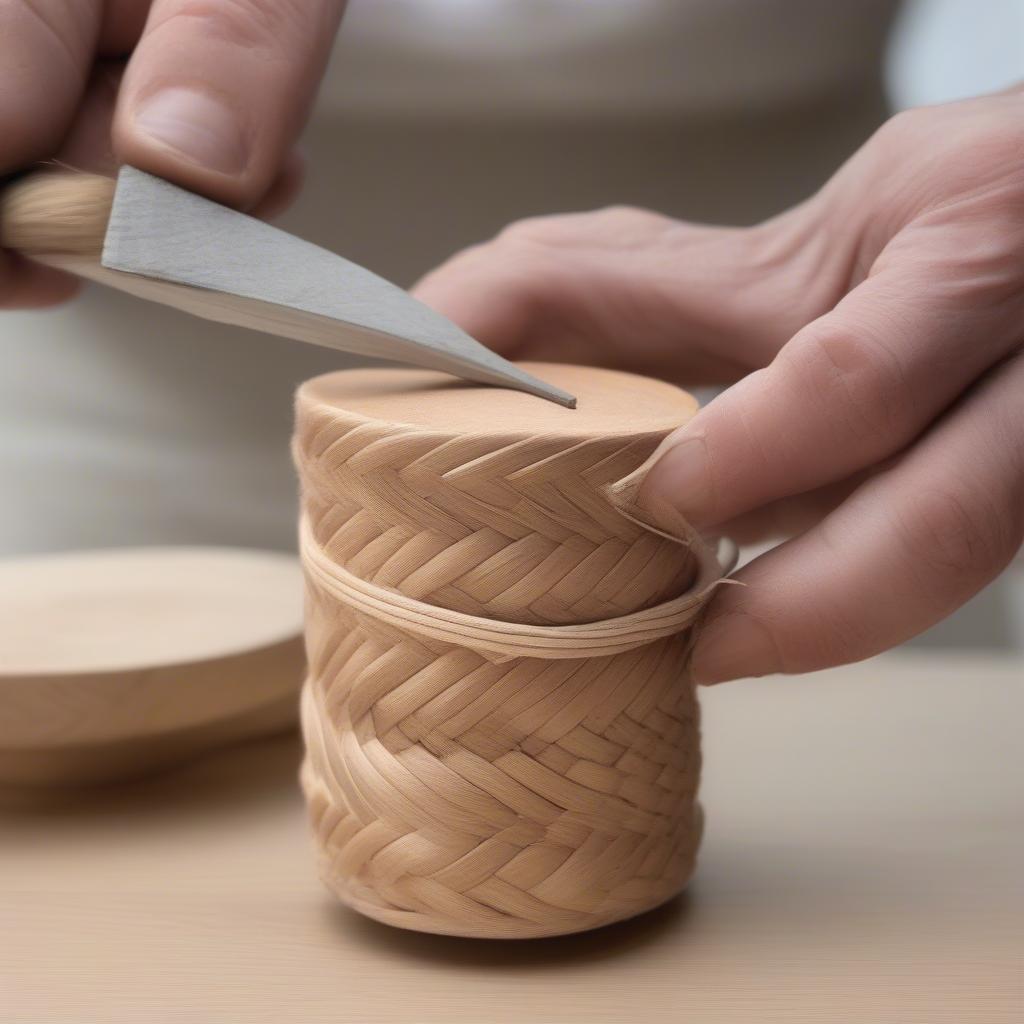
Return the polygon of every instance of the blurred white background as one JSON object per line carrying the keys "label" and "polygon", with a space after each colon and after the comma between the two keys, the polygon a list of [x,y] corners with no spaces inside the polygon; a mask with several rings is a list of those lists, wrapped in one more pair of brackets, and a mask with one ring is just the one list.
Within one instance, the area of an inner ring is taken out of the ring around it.
{"label": "blurred white background", "polygon": [[891,38],[885,68],[888,93],[896,109],[949,101],[1000,89],[1024,76],[1024,0],[908,0],[902,7]]}

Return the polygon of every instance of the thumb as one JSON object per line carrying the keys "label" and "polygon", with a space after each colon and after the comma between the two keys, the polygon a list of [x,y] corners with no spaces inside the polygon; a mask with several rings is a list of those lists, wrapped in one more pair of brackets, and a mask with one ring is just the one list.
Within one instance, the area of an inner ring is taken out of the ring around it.
{"label": "thumb", "polygon": [[303,3],[268,3],[264,0],[213,0],[200,4],[184,0],[155,0],[139,43],[127,66],[114,123],[114,144],[118,159],[230,204],[247,209],[257,203],[271,187],[304,124],[344,7],[344,0],[307,0]]}
{"label": "thumb", "polygon": [[960,301],[966,282],[940,253],[933,261],[919,253],[866,279],[829,312],[801,329],[768,366],[740,380],[666,440],[640,491],[639,502],[647,507],[668,502],[696,528],[717,526],[780,500],[807,493],[867,471],[900,452],[983,372],[1009,352],[1018,326],[1005,314]]}

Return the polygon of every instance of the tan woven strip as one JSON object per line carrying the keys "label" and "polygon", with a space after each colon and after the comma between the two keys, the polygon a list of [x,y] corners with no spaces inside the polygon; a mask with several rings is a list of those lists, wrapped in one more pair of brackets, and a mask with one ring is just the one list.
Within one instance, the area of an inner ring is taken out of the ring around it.
{"label": "tan woven strip", "polygon": [[477,650],[497,664],[518,657],[549,659],[577,659],[583,657],[604,657],[623,653],[677,633],[693,622],[726,571],[718,558],[699,552],[699,572],[692,589],[677,598],[631,614],[588,623],[559,626],[539,626],[483,618],[420,602],[397,592],[362,579],[330,559],[316,541],[305,516],[300,525],[300,551],[306,573],[317,585],[346,606],[388,625],[440,641]]}

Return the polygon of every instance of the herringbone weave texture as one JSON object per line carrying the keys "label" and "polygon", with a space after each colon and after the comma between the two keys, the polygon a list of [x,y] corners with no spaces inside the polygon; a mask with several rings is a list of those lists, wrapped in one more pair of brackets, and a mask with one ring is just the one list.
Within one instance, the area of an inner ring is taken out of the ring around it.
{"label": "herringbone weave texture", "polygon": [[[614,653],[591,654],[572,624],[617,619],[679,596],[695,583],[695,559],[685,546],[640,527],[613,508],[602,489],[642,464],[666,431],[581,437],[577,432],[503,430],[500,417],[470,433],[345,411],[342,374],[316,380],[299,391],[294,453],[303,489],[309,675],[302,703],[307,755],[302,774],[324,881],[343,901],[380,920],[418,930],[485,937],[527,937],[573,932],[631,916],[676,894],[691,873],[701,828],[696,796],[700,757],[695,689],[683,674],[687,635],[629,639]],[[406,613],[377,613],[389,597],[460,622],[496,629],[494,644],[423,630]],[[518,643],[541,644],[541,657],[510,656],[503,632],[511,629]],[[383,598],[373,606],[349,599],[358,589]]]}

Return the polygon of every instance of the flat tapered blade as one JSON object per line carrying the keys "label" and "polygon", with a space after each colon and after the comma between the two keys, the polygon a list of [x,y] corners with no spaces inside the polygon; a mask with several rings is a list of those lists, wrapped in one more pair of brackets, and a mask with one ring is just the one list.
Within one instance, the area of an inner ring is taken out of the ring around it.
{"label": "flat tapered blade", "polygon": [[[576,401],[571,395],[536,378],[486,348],[454,324],[395,285],[352,262],[268,224],[218,204],[134,168],[124,166],[119,175],[101,261],[103,268],[202,291],[203,296],[171,289],[169,303],[214,320],[241,325],[351,353],[441,370],[470,380],[524,391],[572,408]],[[159,289],[128,289],[161,300]]]}

